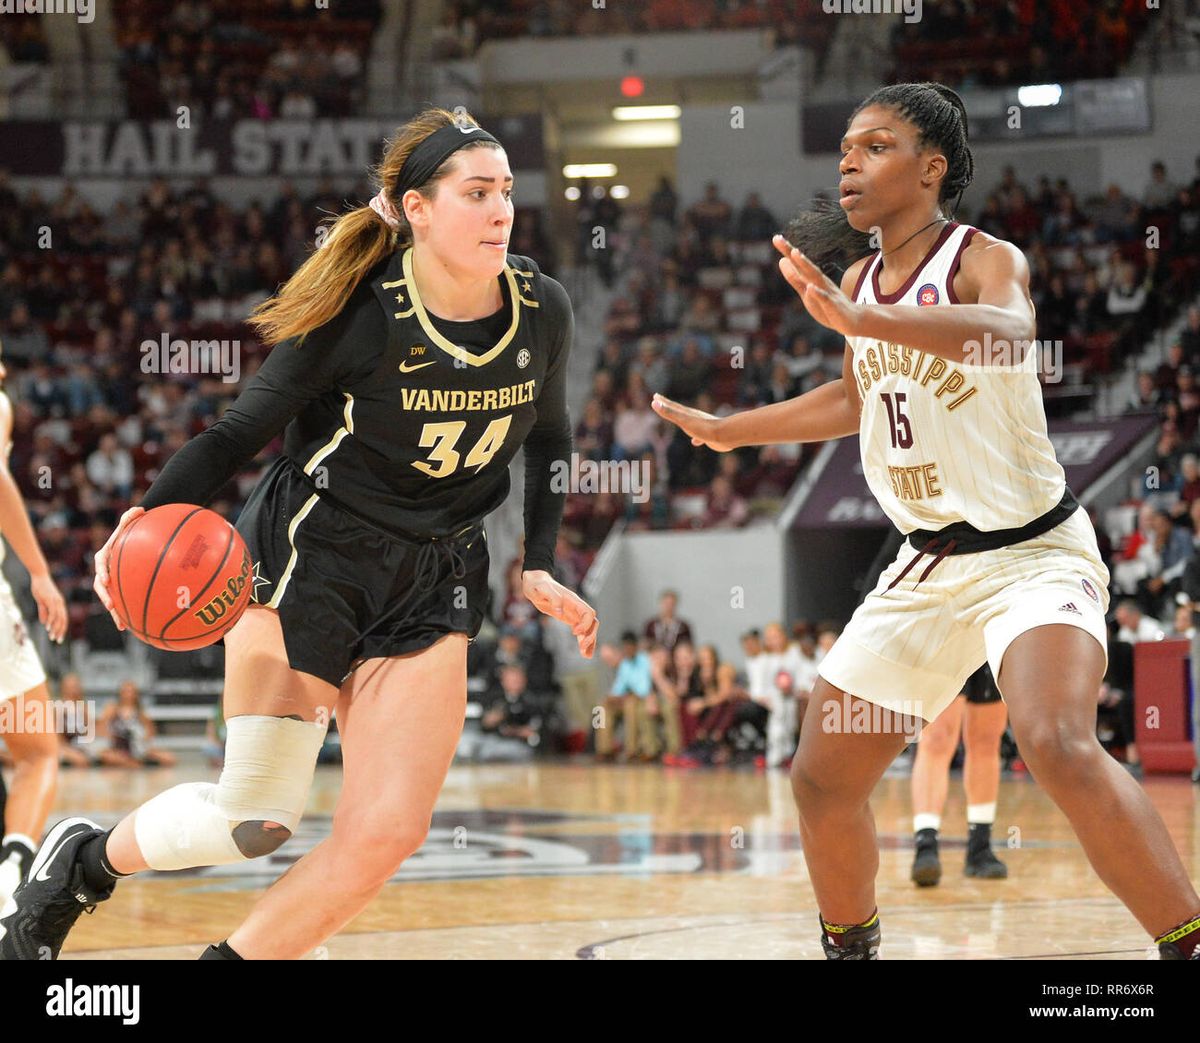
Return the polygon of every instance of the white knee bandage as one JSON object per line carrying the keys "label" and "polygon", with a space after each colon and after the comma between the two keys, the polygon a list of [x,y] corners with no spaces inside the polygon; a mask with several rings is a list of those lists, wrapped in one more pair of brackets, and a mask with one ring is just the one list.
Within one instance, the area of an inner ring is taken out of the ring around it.
{"label": "white knee bandage", "polygon": [[194,783],[179,785],[151,799],[138,810],[134,825],[137,844],[151,869],[166,870],[229,864],[248,860],[232,834],[239,823],[263,821],[278,823],[293,833],[303,813],[318,753],[324,741],[327,725],[274,717],[247,715],[228,719],[225,764],[218,783]]}

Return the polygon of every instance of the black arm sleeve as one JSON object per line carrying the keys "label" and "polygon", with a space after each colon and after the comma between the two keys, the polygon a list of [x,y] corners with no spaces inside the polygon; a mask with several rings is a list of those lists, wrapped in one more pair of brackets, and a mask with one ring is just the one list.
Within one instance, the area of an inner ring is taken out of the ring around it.
{"label": "black arm sleeve", "polygon": [[363,375],[364,346],[386,344],[386,323],[366,280],[361,281],[342,310],[322,326],[310,331],[298,346],[295,338],[278,343],[234,402],[212,426],[191,440],[170,458],[140,503],[147,510],[169,503],[185,503],[205,506],[237,471],[250,461],[311,401]]}
{"label": "black arm sleeve", "polygon": [[552,467],[557,460],[569,463],[573,445],[572,427],[566,401],[566,382],[568,363],[574,332],[574,320],[569,298],[561,285],[547,278],[549,289],[547,296],[555,300],[560,336],[549,364],[544,385],[537,399],[537,421],[524,441],[525,461],[524,509],[525,541],[524,571],[544,570],[553,574],[556,545],[566,497],[566,491],[555,491],[552,482]]}

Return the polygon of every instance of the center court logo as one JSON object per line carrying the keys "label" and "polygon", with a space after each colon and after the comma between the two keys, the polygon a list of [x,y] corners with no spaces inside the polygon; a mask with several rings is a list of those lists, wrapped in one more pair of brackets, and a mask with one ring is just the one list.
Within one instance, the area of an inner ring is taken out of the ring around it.
{"label": "center court logo", "polygon": [[822,10],[828,14],[903,14],[905,22],[910,23],[920,22],[922,15],[922,0],[822,0]]}

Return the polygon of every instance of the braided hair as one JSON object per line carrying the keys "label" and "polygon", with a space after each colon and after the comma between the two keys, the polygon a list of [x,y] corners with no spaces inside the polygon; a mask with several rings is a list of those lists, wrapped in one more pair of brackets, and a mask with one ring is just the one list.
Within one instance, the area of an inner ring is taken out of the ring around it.
{"label": "braided hair", "polygon": [[[957,199],[947,215],[952,217],[974,175],[974,161],[968,142],[968,121],[964,104],[956,92],[940,83],[925,82],[894,84],[879,88],[862,101],[853,111],[850,120],[866,107],[876,105],[892,108],[918,130],[918,147],[936,149],[947,157],[947,170],[939,188],[938,204],[943,204],[957,193]],[[785,237],[832,277],[839,275],[855,261],[873,250],[869,235],[852,227],[845,212],[836,201],[817,199],[793,217],[784,233]]]}

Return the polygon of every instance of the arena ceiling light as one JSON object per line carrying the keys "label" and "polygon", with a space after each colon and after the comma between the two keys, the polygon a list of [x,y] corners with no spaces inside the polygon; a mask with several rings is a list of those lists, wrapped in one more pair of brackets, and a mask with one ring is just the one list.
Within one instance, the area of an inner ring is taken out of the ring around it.
{"label": "arena ceiling light", "polygon": [[1021,107],[1036,107],[1053,106],[1059,104],[1064,89],[1058,84],[1042,84],[1040,85],[1029,85],[1018,88],[1017,97]]}
{"label": "arena ceiling light", "polygon": [[648,105],[644,106],[617,106],[613,108],[612,115],[615,120],[622,121],[647,120],[672,120],[679,119],[681,115],[681,107],[677,105]]}
{"label": "arena ceiling light", "polygon": [[591,178],[608,178],[615,177],[617,173],[617,168],[615,164],[607,163],[581,163],[577,164],[568,164],[563,167],[563,176],[568,179]]}

